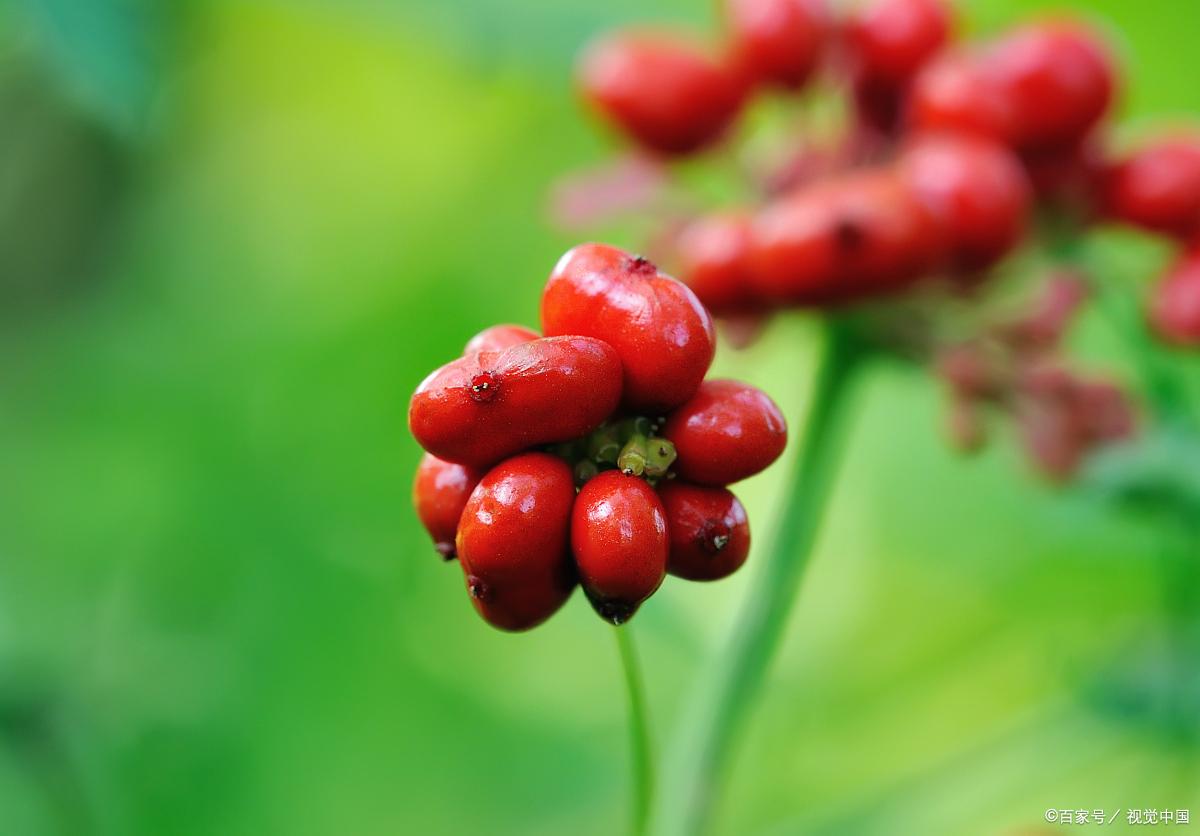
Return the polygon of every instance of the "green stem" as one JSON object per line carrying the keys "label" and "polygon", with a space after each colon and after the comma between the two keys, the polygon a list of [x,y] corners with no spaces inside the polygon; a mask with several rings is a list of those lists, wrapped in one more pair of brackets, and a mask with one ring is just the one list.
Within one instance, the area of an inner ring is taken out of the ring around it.
{"label": "green stem", "polygon": [[631,770],[633,795],[631,835],[640,836],[646,832],[653,792],[654,779],[648,720],[644,687],[629,625],[613,627],[621,660],[628,697]]}
{"label": "green stem", "polygon": [[728,644],[698,687],[678,735],[664,783],[665,794],[656,810],[656,833],[695,836],[708,830],[722,783],[729,769],[739,733],[743,729],[783,633],[791,607],[812,552],[835,473],[839,448],[839,419],[848,384],[863,355],[852,334],[841,323],[831,320],[827,325],[824,352],[813,388],[809,415],[774,539],[765,553],[740,612]]}

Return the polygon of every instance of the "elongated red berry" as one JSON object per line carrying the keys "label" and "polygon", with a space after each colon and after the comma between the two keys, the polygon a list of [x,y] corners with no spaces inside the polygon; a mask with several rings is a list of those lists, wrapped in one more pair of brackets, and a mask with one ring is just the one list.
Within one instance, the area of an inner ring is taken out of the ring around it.
{"label": "elongated red berry", "polygon": [[906,150],[901,161],[901,170],[908,184],[930,209],[942,229],[942,246],[947,247],[948,266],[961,271],[972,271],[988,267],[1014,248],[1025,232],[1031,201],[1031,190],[1021,163],[1009,149],[996,143],[968,137],[939,136],[919,140]]}
{"label": "elongated red berry", "polygon": [[686,579],[702,581],[716,580],[729,576],[743,565],[749,552],[750,532],[746,512],[739,500],[727,489],[692,485],[675,480],[659,487],[659,494],[665,509],[670,539],[669,573]]}
{"label": "elongated red berry", "polygon": [[912,83],[907,104],[906,122],[916,132],[963,133],[1008,143],[1014,135],[1015,112],[1012,100],[1004,91],[992,65],[979,54],[962,52],[951,52],[941,55],[923,68]]}
{"label": "elongated red berry", "polygon": [[1114,93],[1114,72],[1111,59],[1099,38],[1081,25],[1070,21],[1051,21],[1019,28],[994,44],[987,60],[991,63],[1001,90],[1013,108],[1013,141],[1020,150],[1035,150],[1073,145],[1081,141],[1098,122],[1108,109]]}
{"label": "elongated red berry", "polygon": [[615,351],[603,341],[581,336],[538,339],[497,352],[484,352],[463,357],[436,370],[420,384],[410,403],[409,426],[416,440],[429,452],[445,460],[485,468],[506,457],[533,446],[578,438],[600,425],[616,408],[621,392],[621,362]]}
{"label": "elongated red berry", "polygon": [[725,0],[724,4],[733,60],[746,77],[761,83],[792,89],[802,86],[817,67],[830,26],[829,14],[825,0]]}
{"label": "elongated red berry", "polygon": [[846,23],[847,47],[855,77],[901,89],[944,44],[950,32],[950,15],[947,6],[939,0],[864,0],[851,13]]}
{"label": "elongated red berry", "polygon": [[669,415],[661,434],[675,445],[677,456],[674,466],[680,479],[702,485],[722,486],[742,480],[763,470],[778,458],[786,447],[787,435],[786,421],[777,406],[764,392],[750,385],[730,380],[708,380],[691,400]]}
{"label": "elongated red berry", "polygon": [[588,481],[580,491],[572,514],[571,543],[580,582],[597,612],[603,618],[616,624],[626,622],[644,601],[658,589],[665,575],[669,549],[667,525],[662,503],[653,489],[641,478],[616,471],[606,471]]}
{"label": "elongated red berry", "polygon": [[1154,231],[1186,238],[1200,229],[1200,138],[1173,137],[1158,141],[1139,150],[1113,168],[1108,176],[1105,189],[1108,212],[1116,219]]}
{"label": "elongated red berry", "polygon": [[578,70],[578,82],[583,98],[633,141],[647,150],[670,155],[692,153],[720,138],[740,110],[744,92],[738,72],[717,62],[702,45],[678,33],[646,31],[611,34],[593,43],[584,54]]}
{"label": "elongated red berry", "polygon": [[907,288],[931,266],[938,252],[939,231],[931,212],[894,172],[888,170],[861,171],[808,187],[767,206],[754,220],[750,250],[751,276],[756,296],[783,304],[826,305],[890,293]]}
{"label": "elongated red berry", "polygon": [[699,218],[684,229],[677,240],[680,279],[688,286],[707,309],[717,316],[741,314],[754,311],[761,307],[754,297],[749,275],[751,228],[750,218],[746,213],[734,211],[713,214]]}
{"label": "elongated red berry", "polygon": [[486,351],[499,351],[538,339],[540,335],[535,331],[524,326],[509,324],[502,324],[489,327],[470,339],[464,348],[464,355]]}
{"label": "elongated red berry", "polygon": [[1176,263],[1160,281],[1155,289],[1151,300],[1149,313],[1151,325],[1159,337],[1166,342],[1179,346],[1195,347],[1200,346],[1200,254],[1192,252]]}
{"label": "elongated red berry", "polygon": [[715,354],[715,337],[711,317],[688,287],[660,271],[649,261],[604,244],[583,244],[565,253],[551,273],[542,298],[541,312],[543,329],[547,335],[580,334],[605,341],[615,349],[624,367],[623,405],[633,411],[660,414],[692,397],[703,379]]}
{"label": "elongated red berry", "polygon": [[478,613],[493,626],[510,631],[526,630],[541,623],[561,607],[576,585],[569,547],[571,510],[576,496],[571,468],[557,457],[541,453],[527,453],[502,462],[486,474],[471,495],[464,510],[458,531],[457,548],[469,595]]}
{"label": "elongated red berry", "polygon": [[419,518],[434,542],[435,550],[447,560],[456,556],[455,541],[460,517],[470,495],[482,475],[474,469],[442,460],[426,452],[422,458],[415,475],[412,494],[415,508]]}

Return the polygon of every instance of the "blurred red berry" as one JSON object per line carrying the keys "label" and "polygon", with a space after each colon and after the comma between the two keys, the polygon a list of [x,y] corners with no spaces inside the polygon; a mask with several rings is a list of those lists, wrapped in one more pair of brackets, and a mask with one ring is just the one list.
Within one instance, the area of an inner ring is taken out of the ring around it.
{"label": "blurred red berry", "polygon": [[951,21],[948,6],[939,0],[863,0],[850,14],[845,26],[848,52],[855,76],[886,84],[898,89],[903,87],[916,73],[945,43],[950,33]]}
{"label": "blurred red berry", "polygon": [[759,389],[736,381],[724,380],[707,380],[694,397],[669,415],[661,434],[675,445],[677,456],[675,469],[681,479],[703,485],[722,486],[742,480],[763,470],[782,454],[787,440],[786,421],[776,404]]}
{"label": "blurred red berry", "polygon": [[909,126],[919,132],[947,132],[969,134],[1007,143],[1013,133],[1014,113],[1010,98],[1004,95],[993,69],[983,57],[974,53],[952,52],[940,56],[925,67],[913,82],[908,101],[906,118]]}
{"label": "blurred red berry", "polygon": [[469,496],[482,475],[474,469],[441,460],[427,452],[422,458],[415,475],[412,493],[413,501],[418,517],[434,542],[435,550],[446,560],[452,559],[456,555],[455,540],[460,518]]}
{"label": "blurred red berry", "polygon": [[521,325],[503,324],[489,327],[473,337],[468,342],[464,348],[464,355],[487,351],[498,351],[538,339],[540,335],[535,331]]}
{"label": "blurred red berry", "polygon": [[699,43],[676,33],[646,31],[613,34],[596,41],[586,50],[579,65],[578,82],[584,99],[641,147],[663,154],[687,154],[698,150],[719,138],[737,115],[745,93],[737,71],[716,61]]}
{"label": "blurred red berry", "polygon": [[1056,148],[1077,144],[1094,128],[1109,107],[1114,91],[1114,68],[1105,47],[1097,36],[1079,24],[1066,21],[1053,21],[1027,26],[1014,31],[994,44],[987,60],[992,63],[1001,91],[1013,107],[1013,142],[1022,150]]}
{"label": "blurred red berry", "polygon": [[818,65],[829,28],[829,15],[825,0],[723,0],[733,59],[744,76],[757,82],[793,89],[802,86]]}
{"label": "blurred red berry", "polygon": [[1007,148],[989,141],[966,137],[938,136],[919,140],[906,150],[901,161],[901,172],[910,186],[929,208],[941,227],[950,267],[959,271],[975,271],[991,266],[1015,247],[1024,236],[1030,205],[1030,187],[1019,161]]}
{"label": "blurred red berry", "polygon": [[1094,219],[1101,208],[1105,173],[1103,160],[1096,145],[1087,139],[1074,145],[1025,151],[1021,156],[1036,198],[1060,211],[1070,211],[1080,222]]}
{"label": "blurred red berry", "polygon": [[701,217],[683,229],[676,241],[680,278],[712,313],[719,316],[751,312],[759,306],[754,298],[749,280],[750,218],[743,212],[724,212]]}
{"label": "blurred red berry", "polygon": [[620,400],[622,367],[617,353],[605,342],[582,336],[541,338],[497,352],[483,352],[460,358],[436,370],[422,382],[412,397],[409,412],[409,429],[423,448],[444,460],[484,468],[532,446],[574,439],[591,431],[611,415]]}
{"label": "blurred red berry", "polygon": [[1200,138],[1174,138],[1159,141],[1139,150],[1113,168],[1106,181],[1106,204],[1111,217],[1154,231],[1186,238],[1200,229]]}
{"label": "blurred red berry", "polygon": [[1200,347],[1200,253],[1193,252],[1185,256],[1175,264],[1159,282],[1153,293],[1149,311],[1151,325],[1159,337],[1166,342],[1180,346]]}
{"label": "blurred red berry", "polygon": [[571,544],[580,582],[600,617],[616,624],[624,623],[635,613],[640,604],[657,590],[665,576],[669,546],[667,524],[662,503],[654,490],[643,479],[616,471],[605,471],[587,482],[580,491],[571,518]]}
{"label": "blurred red berry", "polygon": [[660,415],[693,396],[712,362],[715,351],[715,337],[711,317],[692,291],[673,278],[662,273],[649,261],[603,244],[583,244],[572,249],[561,258],[551,274],[542,296],[542,326],[547,335],[581,334],[603,340],[616,350],[624,367],[623,405],[631,411]]}
{"label": "blurred red berry", "polygon": [[571,467],[557,457],[541,453],[528,453],[506,460],[487,473],[471,495],[464,510],[457,537],[458,552],[472,603],[481,616],[496,628],[514,631],[529,629],[550,617],[567,599],[576,583],[568,546],[572,506],[576,497]]}
{"label": "blurred red berry", "polygon": [[659,486],[659,494],[664,506],[670,538],[669,573],[690,580],[705,581],[721,579],[732,574],[744,564],[750,549],[750,533],[746,512],[739,500],[728,489],[693,485],[676,481]]}

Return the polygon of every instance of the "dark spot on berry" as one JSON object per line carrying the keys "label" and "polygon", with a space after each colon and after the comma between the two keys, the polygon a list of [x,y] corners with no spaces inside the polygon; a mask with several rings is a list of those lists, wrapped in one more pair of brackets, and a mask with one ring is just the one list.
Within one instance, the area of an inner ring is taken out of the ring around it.
{"label": "dark spot on berry", "polygon": [[596,598],[589,595],[589,599],[594,609],[601,618],[616,626],[626,623],[637,610],[638,605],[613,599],[606,599]]}
{"label": "dark spot on berry", "polygon": [[842,218],[835,224],[834,235],[839,250],[845,253],[855,253],[864,246],[866,239],[865,233],[861,226],[852,219]]}
{"label": "dark spot on berry", "polygon": [[700,536],[700,545],[703,551],[714,556],[720,553],[728,544],[731,538],[730,531],[725,524],[718,522],[711,522],[706,524]]}
{"label": "dark spot on berry", "polygon": [[628,271],[636,275],[653,276],[658,273],[656,265],[647,259],[641,256],[637,256],[630,259],[627,264]]}
{"label": "dark spot on berry", "polygon": [[471,396],[476,402],[485,403],[492,401],[498,393],[500,384],[500,377],[490,372],[482,372],[472,377],[470,390]]}
{"label": "dark spot on berry", "polygon": [[435,543],[435,549],[440,556],[446,561],[450,561],[456,558],[456,547],[453,542],[445,541]]}
{"label": "dark spot on berry", "polygon": [[490,596],[490,590],[482,580],[476,576],[472,575],[467,578],[468,589],[471,596],[477,600],[484,601],[488,600]]}

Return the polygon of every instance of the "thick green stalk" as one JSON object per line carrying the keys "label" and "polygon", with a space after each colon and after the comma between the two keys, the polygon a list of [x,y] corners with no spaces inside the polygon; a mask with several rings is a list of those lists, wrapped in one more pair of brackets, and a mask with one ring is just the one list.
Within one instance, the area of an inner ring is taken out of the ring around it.
{"label": "thick green stalk", "polygon": [[654,778],[647,708],[641,675],[629,624],[613,627],[621,660],[628,698],[631,772],[632,780],[632,815],[631,836],[642,836],[646,831],[653,794]]}
{"label": "thick green stalk", "polygon": [[773,541],[764,552],[729,641],[719,658],[708,668],[679,729],[654,822],[656,832],[673,836],[697,836],[709,829],[711,817],[735,753],[737,740],[749,716],[778,644],[814,545],[835,474],[839,448],[838,424],[845,393],[862,354],[853,337],[839,321],[828,322],[824,352],[814,385],[809,415],[786,494],[787,498]]}

